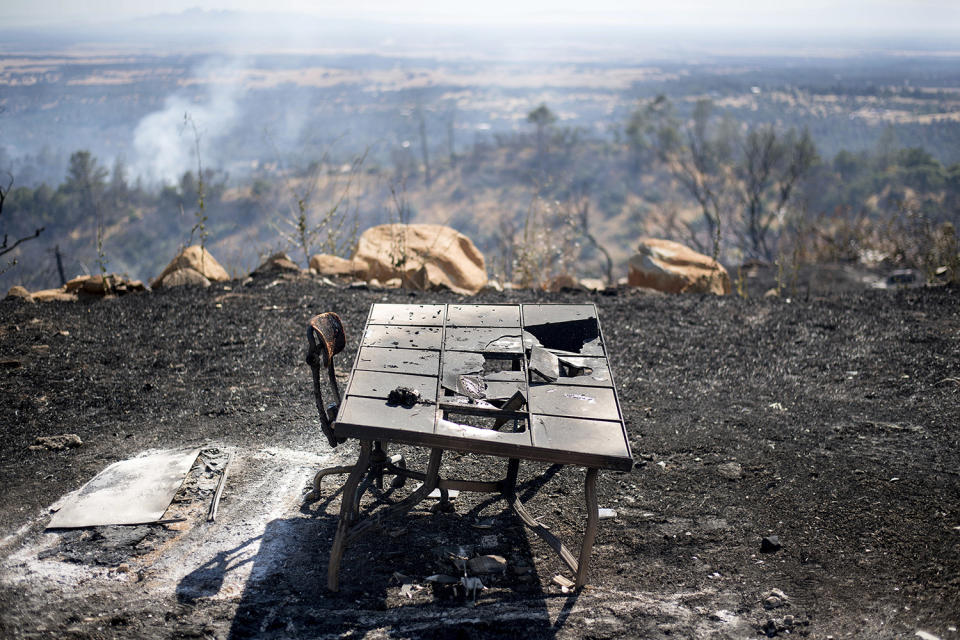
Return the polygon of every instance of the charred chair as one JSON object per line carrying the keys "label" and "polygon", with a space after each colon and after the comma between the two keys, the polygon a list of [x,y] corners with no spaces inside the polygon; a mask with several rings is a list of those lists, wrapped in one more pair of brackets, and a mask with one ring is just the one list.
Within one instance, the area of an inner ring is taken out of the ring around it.
{"label": "charred chair", "polygon": [[[334,370],[334,356],[344,349],[346,342],[345,331],[340,317],[335,312],[328,312],[313,317],[309,322],[308,333],[308,349],[306,360],[311,369],[315,399],[322,430],[331,447],[336,447],[347,439],[336,437],[334,426],[342,398]],[[383,490],[383,477],[386,473],[395,476],[390,487],[398,488],[403,486],[407,477],[423,479],[423,474],[408,470],[402,455],[388,456],[380,441],[374,441],[366,478],[358,489],[358,497],[372,485]],[[321,496],[321,482],[325,476],[352,473],[354,465],[323,468],[314,477],[312,491],[305,496],[308,501],[318,500]],[[326,370],[327,384],[332,393],[333,401],[328,404],[324,402],[321,368]]]}

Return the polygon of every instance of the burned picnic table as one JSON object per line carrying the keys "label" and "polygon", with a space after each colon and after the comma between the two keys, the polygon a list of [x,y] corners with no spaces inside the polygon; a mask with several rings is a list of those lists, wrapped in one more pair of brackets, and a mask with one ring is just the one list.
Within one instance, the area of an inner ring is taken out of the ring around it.
{"label": "burned picnic table", "polygon": [[[321,470],[314,479],[315,493],[326,474],[349,473],[343,489],[339,521],[328,567],[328,588],[337,591],[341,559],[350,542],[388,517],[405,513],[437,489],[445,502],[449,490],[500,493],[524,523],[548,543],[576,575],[576,587],[584,586],[599,516],[595,485],[599,469],[630,470],[632,458],[596,308],[593,304],[504,304],[500,305],[432,304],[421,305],[373,304],[371,308],[342,402],[333,371],[333,357],[345,344],[344,330],[336,314],[323,314],[311,320],[309,361],[313,370],[314,385],[324,431],[333,446],[351,437],[360,440],[360,455],[355,465]],[[515,493],[520,460],[585,467],[586,526],[577,557],[530,514]],[[441,458],[445,450],[507,458],[507,476],[497,481],[462,480],[440,477]],[[401,486],[408,477],[423,483],[404,499],[360,519],[359,497],[375,483],[382,488],[383,474],[395,475],[394,486]],[[401,456],[389,456],[383,447],[386,442],[431,448],[426,472],[408,470]],[[320,368],[326,367],[337,401],[330,406],[323,404]]]}

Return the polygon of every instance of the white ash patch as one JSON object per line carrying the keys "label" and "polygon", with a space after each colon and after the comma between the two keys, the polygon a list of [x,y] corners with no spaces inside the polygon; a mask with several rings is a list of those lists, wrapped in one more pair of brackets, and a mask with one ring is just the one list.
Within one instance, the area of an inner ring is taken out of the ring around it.
{"label": "white ash patch", "polygon": [[[319,455],[309,452],[275,448],[265,448],[257,451],[234,451],[216,523],[205,522],[209,496],[204,495],[187,522],[169,525],[176,533],[149,553],[132,557],[118,568],[65,560],[55,553],[65,533],[36,531],[47,522],[47,513],[40,514],[30,523],[0,542],[0,550],[10,554],[0,560],[0,584],[30,589],[49,590],[95,591],[135,587],[144,597],[173,595],[219,599],[240,597],[255,565],[257,569],[253,579],[270,572],[277,559],[291,554],[285,546],[304,543],[294,536],[287,540],[272,539],[269,545],[261,545],[264,533],[271,522],[306,516],[300,513],[305,488],[320,468],[344,463],[349,453]],[[202,570],[206,565],[221,570],[222,582],[216,590],[207,589],[193,595],[184,577]]]}

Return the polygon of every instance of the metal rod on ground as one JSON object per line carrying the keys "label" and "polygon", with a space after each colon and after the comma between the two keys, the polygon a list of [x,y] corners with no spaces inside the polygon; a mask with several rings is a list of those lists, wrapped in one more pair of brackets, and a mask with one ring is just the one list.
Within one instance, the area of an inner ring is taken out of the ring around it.
{"label": "metal rod on ground", "polygon": [[215,521],[228,470],[233,455],[231,452],[225,464],[214,495],[207,517],[208,522],[213,522]]}

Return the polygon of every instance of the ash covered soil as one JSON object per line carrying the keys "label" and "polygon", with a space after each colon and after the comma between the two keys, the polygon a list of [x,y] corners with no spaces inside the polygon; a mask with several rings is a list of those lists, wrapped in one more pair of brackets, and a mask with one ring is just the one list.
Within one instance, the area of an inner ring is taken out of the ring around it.
{"label": "ash covered soil", "polygon": [[[202,289],[179,289],[85,303],[0,303],[0,537],[0,634],[4,637],[481,637],[905,637],[922,630],[944,639],[960,637],[960,290],[947,288],[841,292],[804,299],[670,296],[621,289],[614,294],[484,293],[468,302],[596,302],[637,464],[631,473],[600,472],[599,504],[618,515],[600,522],[587,589],[567,594],[552,579],[570,572],[501,502],[461,492],[451,513],[425,502],[347,549],[339,594],[325,591],[327,557],[340,501],[333,479],[315,504],[302,499],[315,469],[354,459],[354,441],[331,450],[319,430],[305,358],[305,322],[315,313],[333,309],[357,333],[372,302],[463,302],[454,294],[340,289],[308,279],[263,279]],[[190,446],[204,450],[167,516],[183,518],[171,524],[45,532],[51,506],[111,463],[149,450]],[[566,542],[578,543],[584,522],[583,469],[523,463],[520,479],[530,510]],[[432,574],[455,574],[445,552],[458,548],[506,557],[507,573],[487,576],[475,603],[459,589],[425,581]],[[444,456],[444,475],[496,479],[504,463],[452,452]],[[29,449],[37,436],[77,433],[84,445],[59,451]],[[217,522],[204,521],[219,470],[233,454]],[[425,466],[425,450],[401,448],[411,466]],[[358,343],[353,332],[339,367],[348,371]],[[764,553],[761,540],[775,535],[782,548]]]}

